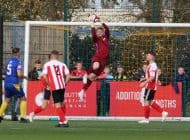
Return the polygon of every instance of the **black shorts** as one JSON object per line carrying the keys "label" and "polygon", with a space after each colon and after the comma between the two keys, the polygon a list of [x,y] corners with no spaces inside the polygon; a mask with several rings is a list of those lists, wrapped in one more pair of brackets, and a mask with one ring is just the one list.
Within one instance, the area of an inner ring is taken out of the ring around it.
{"label": "black shorts", "polygon": [[[64,97],[65,89],[58,89],[60,90],[56,90],[52,91],[52,95],[54,103],[60,103],[64,101]],[[44,91],[44,99],[46,100],[50,100],[51,95],[51,91],[46,89]]]}
{"label": "black shorts", "polygon": [[144,99],[150,101],[154,99],[155,93],[157,91],[154,90],[146,89],[145,88]]}

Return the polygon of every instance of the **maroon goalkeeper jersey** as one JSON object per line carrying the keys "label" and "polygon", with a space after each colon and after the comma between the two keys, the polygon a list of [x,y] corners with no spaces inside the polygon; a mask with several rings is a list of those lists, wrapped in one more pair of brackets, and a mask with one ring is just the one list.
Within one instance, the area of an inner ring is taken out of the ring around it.
{"label": "maroon goalkeeper jersey", "polygon": [[109,57],[109,50],[110,52],[109,43],[109,38],[110,34],[108,26],[104,23],[102,24],[105,30],[105,33],[103,37],[100,37],[102,38],[96,36],[96,32],[95,28],[93,28],[91,29],[92,35],[93,40],[95,49],[96,51],[92,59],[93,62],[98,61],[98,62],[103,61],[107,61],[107,60]]}

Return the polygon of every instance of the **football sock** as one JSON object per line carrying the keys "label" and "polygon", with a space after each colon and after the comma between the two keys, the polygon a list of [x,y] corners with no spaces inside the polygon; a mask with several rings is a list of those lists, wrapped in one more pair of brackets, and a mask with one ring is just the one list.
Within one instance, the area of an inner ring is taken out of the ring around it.
{"label": "football sock", "polygon": [[25,100],[21,100],[20,105],[20,116],[21,118],[25,118],[26,114],[26,104],[27,104]]}
{"label": "football sock", "polygon": [[149,119],[150,113],[150,107],[148,106],[144,106],[144,115],[145,119]]}
{"label": "football sock", "polygon": [[7,102],[3,102],[0,109],[0,116],[3,116],[4,113],[7,108],[8,104]]}
{"label": "football sock", "polygon": [[164,112],[163,111],[163,109],[155,102],[154,101],[152,105],[151,105],[153,109],[154,109],[160,113]]}
{"label": "football sock", "polygon": [[62,123],[65,121],[65,114],[62,109],[62,107],[58,107],[57,109],[56,107],[56,111],[58,115],[60,120],[58,121]]}
{"label": "football sock", "polygon": [[63,112],[64,112],[65,115],[66,113],[66,106],[64,105],[65,106],[61,107]]}
{"label": "football sock", "polygon": [[44,110],[41,106],[39,106],[35,108],[34,113],[35,114],[36,114]]}

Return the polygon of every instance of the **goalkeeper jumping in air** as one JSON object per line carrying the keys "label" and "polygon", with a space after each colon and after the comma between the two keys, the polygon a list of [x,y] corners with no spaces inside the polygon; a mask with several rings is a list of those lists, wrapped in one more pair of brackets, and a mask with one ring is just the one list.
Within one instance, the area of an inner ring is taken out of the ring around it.
{"label": "goalkeeper jumping in air", "polygon": [[96,29],[94,24],[98,19],[99,21],[99,17],[94,14],[90,16],[89,15],[89,20],[91,23],[91,29],[92,37],[94,44],[95,49],[96,51],[93,57],[92,58],[92,65],[88,70],[88,75],[86,75],[83,77],[83,81],[84,85],[82,90],[78,93],[81,102],[82,102],[84,98],[84,94],[85,92],[90,86],[92,82],[92,81],[96,80],[96,79],[103,71],[106,65],[107,61],[109,57],[110,48],[109,46],[109,42],[110,32],[108,26],[104,23],[102,23],[102,27],[97,27]]}

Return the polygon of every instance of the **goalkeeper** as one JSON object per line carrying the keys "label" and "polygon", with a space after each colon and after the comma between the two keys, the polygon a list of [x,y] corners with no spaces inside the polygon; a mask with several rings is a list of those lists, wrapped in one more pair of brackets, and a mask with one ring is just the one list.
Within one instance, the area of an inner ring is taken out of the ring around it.
{"label": "goalkeeper", "polygon": [[89,69],[88,71],[88,75],[85,75],[83,78],[83,84],[84,82],[83,89],[78,93],[81,103],[83,100],[85,91],[89,88],[92,82],[92,81],[96,80],[96,79],[103,71],[106,65],[107,61],[109,57],[110,48],[109,46],[109,42],[110,32],[108,26],[104,23],[103,22],[101,27],[98,27],[96,29],[94,23],[98,20],[99,20],[99,17],[94,14],[90,16],[89,15],[89,20],[91,23],[91,30],[92,38],[94,43],[94,47],[96,51],[92,59],[92,65]]}

